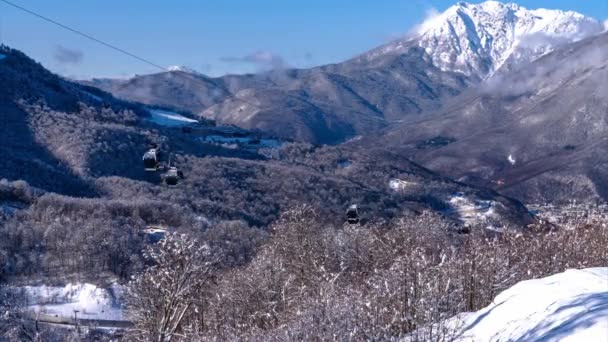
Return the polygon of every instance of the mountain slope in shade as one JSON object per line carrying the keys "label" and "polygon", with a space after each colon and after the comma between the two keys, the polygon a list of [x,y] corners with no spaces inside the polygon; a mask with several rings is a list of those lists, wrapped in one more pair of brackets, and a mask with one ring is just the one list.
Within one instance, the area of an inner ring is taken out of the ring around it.
{"label": "mountain slope in shade", "polygon": [[[443,109],[417,122],[411,122],[389,130],[381,142],[399,149],[406,155],[434,170],[465,181],[491,186],[514,197],[528,201],[584,199],[608,199],[608,97],[608,32],[561,48],[518,71],[507,75],[496,75],[481,86],[481,91],[472,91],[455,99]],[[377,145],[379,141],[370,139],[370,144]]]}

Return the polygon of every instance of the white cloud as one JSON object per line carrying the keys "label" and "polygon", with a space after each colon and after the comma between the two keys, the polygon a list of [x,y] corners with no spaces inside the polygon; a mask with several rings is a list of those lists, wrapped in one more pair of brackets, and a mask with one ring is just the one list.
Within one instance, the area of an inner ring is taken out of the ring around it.
{"label": "white cloud", "polygon": [[437,25],[441,18],[442,13],[435,8],[428,8],[424,20],[419,24],[415,26],[411,31],[412,34],[420,35],[426,32]]}

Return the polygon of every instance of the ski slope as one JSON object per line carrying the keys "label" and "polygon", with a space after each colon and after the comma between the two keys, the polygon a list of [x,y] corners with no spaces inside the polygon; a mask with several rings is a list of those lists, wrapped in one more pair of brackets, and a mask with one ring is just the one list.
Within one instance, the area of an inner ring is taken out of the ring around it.
{"label": "ski slope", "polygon": [[84,283],[70,284],[63,286],[26,286],[18,289],[26,296],[28,307],[33,312],[45,315],[61,318],[73,318],[76,310],[79,319],[100,320],[110,320],[119,321],[124,320],[121,299],[123,291],[123,286],[114,283],[109,289],[103,289],[91,284]]}
{"label": "ski slope", "polygon": [[150,114],[150,121],[162,126],[175,127],[185,126],[193,124],[198,123],[198,121],[193,119],[188,118],[179,114],[172,112],[160,110],[148,110]]}
{"label": "ski slope", "polygon": [[556,341],[608,342],[608,267],[577,270],[571,270],[544,278],[521,282],[499,294],[491,305],[477,312],[465,316],[455,341],[460,342],[521,341],[531,342],[536,341],[551,342]]}

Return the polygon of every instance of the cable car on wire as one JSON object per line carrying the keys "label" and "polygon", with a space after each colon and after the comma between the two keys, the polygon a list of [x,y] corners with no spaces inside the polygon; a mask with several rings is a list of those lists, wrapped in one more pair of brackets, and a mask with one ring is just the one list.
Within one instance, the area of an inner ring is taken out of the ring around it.
{"label": "cable car on wire", "polygon": [[156,146],[152,148],[151,148],[146,152],[145,153],[142,158],[144,165],[145,171],[151,172],[156,171],[158,170],[160,163],[160,155],[159,150]]}
{"label": "cable car on wire", "polygon": [[346,212],[346,219],[349,224],[358,224],[360,221],[358,208],[357,204],[350,205]]}

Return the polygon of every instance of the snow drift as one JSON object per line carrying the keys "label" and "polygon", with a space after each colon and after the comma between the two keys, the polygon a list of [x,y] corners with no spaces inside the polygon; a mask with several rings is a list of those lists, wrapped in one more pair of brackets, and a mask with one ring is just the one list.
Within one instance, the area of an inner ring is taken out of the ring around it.
{"label": "snow drift", "polygon": [[608,267],[579,270],[571,270],[544,278],[520,282],[497,296],[492,304],[477,312],[466,315],[460,325],[461,329],[454,340],[459,342],[514,341],[570,341],[603,342],[608,341]]}

